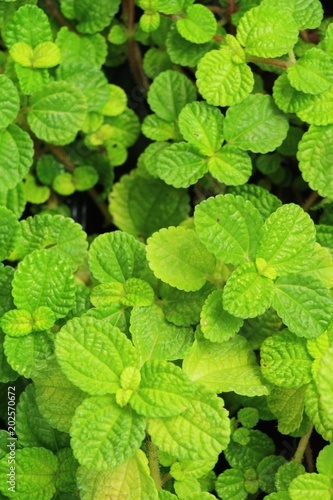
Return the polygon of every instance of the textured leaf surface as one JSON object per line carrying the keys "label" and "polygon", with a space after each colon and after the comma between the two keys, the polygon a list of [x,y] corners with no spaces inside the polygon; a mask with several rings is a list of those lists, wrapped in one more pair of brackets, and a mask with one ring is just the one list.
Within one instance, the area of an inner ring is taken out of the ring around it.
{"label": "textured leaf surface", "polygon": [[197,182],[208,170],[208,165],[205,156],[194,146],[185,142],[178,142],[167,147],[162,151],[158,157],[155,171],[158,176],[159,177],[168,184],[178,188],[185,188]]}
{"label": "textured leaf surface", "polygon": [[314,29],[319,26],[323,16],[323,8],[321,2],[318,0],[295,0],[295,7],[293,11],[293,16],[297,23],[300,30],[309,29]]}
{"label": "textured leaf surface", "polygon": [[66,27],[62,27],[58,32],[56,41],[61,51],[61,63],[76,63],[80,62],[87,63],[100,67],[105,61],[107,53],[107,46],[106,41],[101,34],[87,35],[79,35],[71,31]]}
{"label": "textured leaf surface", "polygon": [[153,359],[170,360],[181,359],[192,343],[193,337],[192,329],[187,327],[179,327],[171,323],[167,322],[161,309],[156,304],[149,307],[134,307],[131,314],[130,323],[130,331],[132,335],[133,342],[138,352],[142,365],[146,360]]}
{"label": "textured leaf surface", "polygon": [[333,428],[333,385],[332,380],[331,371],[333,356],[333,349],[331,346],[324,354],[320,361],[319,369],[317,375],[317,385],[323,411],[325,412],[325,416],[328,424]]}
{"label": "textured leaf surface", "polygon": [[161,118],[170,122],[177,118],[181,110],[188,102],[193,102],[196,98],[196,91],[191,81],[183,74],[171,70],[167,70],[156,77],[149,90],[147,98],[152,111],[156,113]]}
{"label": "textured leaf surface", "polygon": [[215,266],[215,258],[205,247],[200,241],[197,235],[193,230],[180,227],[170,227],[167,229],[162,229],[158,232],[153,234],[147,241],[147,257],[151,268],[156,276],[163,281],[181,290],[190,291],[198,290],[205,284],[207,275],[213,273]]}
{"label": "textured leaf surface", "polygon": [[0,103],[1,107],[0,116],[0,128],[6,128],[9,124],[13,122],[16,117],[19,110],[20,105],[19,96],[16,88],[13,83],[6,75],[2,74],[0,77]]}
{"label": "textured leaf surface", "polygon": [[74,279],[71,269],[63,258],[58,255],[53,255],[45,250],[36,250],[24,258],[19,264],[15,273],[13,283],[13,292],[14,302],[17,308],[26,310],[32,313],[36,309],[41,306],[48,306],[54,313],[57,319],[66,316],[74,305],[75,296]]}
{"label": "textured leaf surface", "polygon": [[333,123],[333,88],[331,85],[327,90],[321,93],[316,95],[304,94],[302,95],[307,95],[307,99],[303,101],[301,106],[297,110],[296,114],[301,120],[314,125],[322,125],[324,126]]}
{"label": "textured leaf surface", "polygon": [[49,83],[50,79],[49,73],[47,69],[34,69],[27,67],[20,66],[19,64],[15,64],[15,71],[19,81],[21,92],[26,95],[31,95],[36,93],[40,91],[45,85]]}
{"label": "textured leaf surface", "polygon": [[55,455],[49,450],[39,447],[31,447],[33,448],[16,449],[15,454],[15,492],[10,492],[8,488],[9,460],[10,455],[6,455],[0,462],[0,490],[11,498],[19,498],[22,500],[37,500],[42,498],[46,500],[51,500],[56,491],[55,484],[56,477],[58,470],[58,461]]}
{"label": "textured leaf surface", "polygon": [[136,414],[137,413],[128,406],[122,408],[116,404],[115,396],[111,395],[88,397],[77,409],[73,418],[70,432],[71,438],[71,443],[74,455],[81,464],[91,469],[102,471],[108,469],[113,469],[122,464],[133,455],[140,446],[145,434],[145,418]]}
{"label": "textured leaf surface", "polygon": [[241,102],[249,95],[253,88],[254,82],[254,78],[250,67],[243,61],[235,58],[230,48],[222,48],[218,50],[211,50],[201,58],[198,64],[196,75],[198,88],[200,93],[208,103],[217,106],[231,106]]}
{"label": "textured leaf surface", "polygon": [[270,5],[264,2],[263,4],[250,10],[243,15],[238,25],[237,34],[237,38],[241,45],[245,47],[247,52],[252,55],[266,58],[282,56],[292,49],[296,42],[298,37],[298,27],[292,15],[285,9]]}
{"label": "textured leaf surface", "polygon": [[262,380],[259,366],[257,365],[254,353],[245,339],[238,335],[234,335],[233,338],[221,343],[214,343],[207,340],[196,340],[185,358],[183,364],[183,368],[186,374],[193,380],[208,387],[211,390],[218,393],[233,391],[238,394],[251,396],[268,394],[268,390]]}
{"label": "textured leaf surface", "polygon": [[268,397],[268,405],[270,409],[274,414],[278,421],[278,431],[283,434],[289,434],[299,428],[302,421],[304,409],[304,395],[306,387],[305,385],[298,388],[274,387],[271,391],[271,393]]}
{"label": "textured leaf surface", "polygon": [[71,382],[82,390],[92,395],[114,394],[120,386],[119,377],[126,366],[135,366],[137,362],[136,352],[130,340],[117,327],[111,326],[109,322],[88,317],[74,318],[66,323],[57,335],[55,344],[57,359],[61,368]]}
{"label": "textured leaf surface", "polygon": [[315,237],[315,228],[312,220],[306,212],[300,207],[294,204],[287,204],[277,209],[266,221],[263,228],[263,234],[256,257],[265,259],[269,265],[274,267],[278,275],[286,273],[295,272],[298,270],[306,269],[308,261],[310,260],[314,251]]}
{"label": "textured leaf surface", "polygon": [[245,490],[244,485],[245,479],[243,471],[239,469],[227,469],[217,476],[216,486],[215,484],[216,491],[220,498],[224,498],[229,499],[233,498],[236,500],[245,500],[248,496],[248,492]]}
{"label": "textured leaf surface", "polygon": [[243,445],[231,440],[227,450],[225,452],[225,456],[228,462],[231,467],[240,469],[244,471],[249,468],[257,468],[257,467],[261,460],[267,456],[274,454],[275,448],[273,440],[266,434],[258,430],[250,429],[249,428],[248,433],[249,440],[246,446]]}
{"label": "textured leaf surface", "polygon": [[83,94],[66,82],[52,82],[31,97],[30,101],[29,112],[27,117],[29,125],[38,138],[53,144],[62,145],[72,142],[85,121],[87,108],[86,100]]}
{"label": "textured leaf surface", "polygon": [[20,222],[20,229],[18,241],[15,247],[15,254],[16,258],[21,259],[36,249],[45,249],[52,255],[58,255],[64,258],[74,271],[82,264],[86,255],[87,248],[86,233],[82,230],[82,226],[74,222],[73,219],[59,215],[53,215],[45,214],[41,216],[37,214],[33,217],[28,217]]}
{"label": "textured leaf surface", "polygon": [[146,362],[141,369],[141,380],[139,388],[132,396],[129,402],[132,408],[139,414],[149,418],[157,418],[172,417],[181,414],[190,406],[190,402],[195,393],[196,387],[189,379],[179,367],[171,363],[158,360],[152,360]]}
{"label": "textured leaf surface", "polygon": [[277,386],[289,388],[298,388],[310,381],[312,377],[311,371],[312,359],[307,350],[305,339],[298,338],[287,330],[285,330],[280,333],[276,333],[272,336],[265,339],[261,346],[260,352],[261,360],[261,369],[262,373],[267,380]]}
{"label": "textured leaf surface", "polygon": [[243,102],[228,109],[226,115],[224,123],[224,134],[228,144],[236,146],[243,150],[249,150],[256,153],[266,153],[274,150],[281,145],[287,134],[289,126],[287,119],[278,109],[274,103],[271,96],[260,94],[254,94],[246,98]]}
{"label": "textured leaf surface", "polygon": [[216,290],[209,295],[204,304],[200,316],[200,321],[201,329],[205,338],[213,342],[223,342],[229,340],[233,335],[237,333],[243,324],[243,320],[233,316],[223,309],[222,296],[223,298],[223,290]]}
{"label": "textured leaf surface", "polygon": [[146,257],[143,245],[136,240],[133,236],[120,231],[113,232],[100,235],[94,240],[89,249],[89,266],[94,277],[103,283],[113,281],[125,282],[128,278],[135,277],[140,278],[141,273],[146,269]]}
{"label": "textured leaf surface", "polygon": [[333,83],[333,62],[329,55],[320,49],[314,47],[309,50],[299,59],[295,65],[290,66],[287,70],[287,75],[291,85],[299,91],[310,94],[319,94],[330,88]]}
{"label": "textured leaf surface", "polygon": [[48,41],[52,41],[52,33],[48,17],[43,10],[33,5],[23,5],[13,15],[5,31],[5,42],[7,47],[9,48],[16,43],[23,42],[29,45],[33,48],[40,43]]}
{"label": "textured leaf surface", "polygon": [[26,205],[26,202],[22,183],[18,183],[13,189],[4,190],[0,192],[0,205],[6,206],[8,208],[15,214],[18,219],[21,217]]}
{"label": "textured leaf surface", "polygon": [[82,500],[92,500],[93,497],[98,498],[108,497],[114,500],[121,500],[132,497],[144,500],[157,500],[159,497],[153,480],[151,476],[147,458],[145,454],[142,450],[136,450],[133,456],[127,459],[125,463],[117,467],[113,470],[99,471],[80,466],[77,473],[77,482]]}
{"label": "textured leaf surface", "polygon": [[115,282],[105,283],[98,286],[93,289],[90,298],[90,300],[94,306],[99,307],[107,306],[111,303],[117,303],[127,307],[138,306],[151,306],[154,302],[154,292],[150,285],[146,281],[135,278],[129,278],[125,283]]}
{"label": "textured leaf surface", "polygon": [[292,500],[302,500],[305,496],[315,500],[330,500],[331,496],[331,486],[330,479],[326,476],[322,474],[311,473],[307,473],[294,478],[289,487],[288,491]]}
{"label": "textured leaf surface", "polygon": [[185,140],[197,147],[202,154],[210,156],[220,149],[224,138],[223,135],[223,125],[224,117],[219,110],[203,101],[199,102],[198,101],[187,104],[180,113],[178,121],[179,129]]}
{"label": "textured leaf surface", "polygon": [[16,217],[11,210],[7,209],[6,207],[0,206],[0,260],[2,261],[6,259],[9,255],[13,247],[18,234],[19,224]]}
{"label": "textured leaf surface", "polygon": [[265,188],[252,184],[248,183],[242,186],[229,187],[228,192],[236,196],[239,195],[251,202],[254,207],[260,212],[261,216],[265,219],[269,217],[275,210],[281,206],[281,201],[276,196],[269,192]]}
{"label": "textured leaf surface", "polygon": [[280,109],[286,113],[295,113],[310,105],[312,102],[312,96],[303,92],[298,91],[291,85],[286,73],[284,73],[275,80],[273,88],[273,97],[275,102],[279,109]]}
{"label": "textured leaf surface", "polygon": [[110,2],[107,0],[101,0],[98,4],[93,0],[62,0],[61,5],[61,9],[64,15],[69,19],[75,19],[79,22],[76,27],[79,32],[91,34],[101,31],[109,25],[112,19],[117,12],[119,7],[119,0],[114,0]]}
{"label": "textured leaf surface", "polygon": [[274,290],[273,306],[283,321],[293,333],[300,337],[313,338],[317,337],[325,331],[329,325],[332,312],[332,300],[326,287],[318,280],[310,276],[293,274],[281,276],[275,281]]}
{"label": "textured leaf surface", "polygon": [[23,130],[19,127],[15,125],[11,125],[6,129],[0,130],[0,191],[3,191],[14,188],[23,178],[27,173],[32,163],[33,153],[33,143],[28,133]]}
{"label": "textured leaf surface", "polygon": [[228,186],[235,186],[245,184],[251,175],[252,171],[252,162],[249,154],[234,146],[226,145],[212,157],[210,159],[208,163],[209,172],[220,182],[225,184]]}
{"label": "textured leaf surface", "polygon": [[215,35],[217,27],[216,20],[213,13],[206,7],[197,3],[187,8],[185,17],[177,20],[176,25],[178,31],[183,38],[193,43],[199,44],[207,42]]}
{"label": "textured leaf surface", "polygon": [[259,213],[250,202],[239,196],[235,196],[231,194],[219,195],[210,198],[200,203],[195,209],[194,218],[196,230],[201,241],[216,257],[226,263],[239,264],[247,261],[255,255],[261,234],[263,222],[262,218]]}
{"label": "textured leaf surface", "polygon": [[[5,356],[4,349],[4,341],[5,335],[1,330],[0,335],[0,370],[1,368],[0,375],[0,382],[5,383],[16,380],[19,376],[19,373],[13,369],[7,360],[7,357]],[[1,456],[4,456],[5,452],[4,454]],[[7,452],[7,450],[4,451]]]}
{"label": "textured leaf surface", "polygon": [[272,304],[274,293],[274,287],[273,283],[270,279],[259,273],[255,265],[251,262],[247,262],[238,267],[232,274],[227,283],[224,290],[223,301],[223,305],[228,312],[233,315],[242,318],[253,318],[264,313]]}
{"label": "textured leaf surface", "polygon": [[333,153],[333,125],[324,126],[322,127],[312,125],[309,129],[303,136],[299,144],[299,150],[297,156],[299,163],[299,167],[302,173],[303,178],[307,181],[312,189],[317,191],[322,196],[333,196],[333,173],[332,164],[329,159]]}
{"label": "textured leaf surface", "polygon": [[326,446],[320,451],[316,461],[316,466],[319,473],[324,474],[330,477],[332,477],[333,473],[332,466],[333,462],[332,459],[333,445],[331,444]]}
{"label": "textured leaf surface", "polygon": [[164,419],[152,419],[148,421],[148,431],[151,436],[153,441],[161,450],[181,460],[186,459],[216,459],[218,454],[227,447],[229,441],[230,431],[230,423],[228,417],[228,413],[223,406],[223,400],[203,387],[198,386],[194,397],[189,408],[183,413],[177,416]]}
{"label": "textured leaf surface", "polygon": [[212,40],[209,42],[202,44],[194,44],[184,39],[179,33],[175,25],[172,25],[168,32],[166,40],[166,46],[168,54],[172,63],[181,65],[182,66],[188,66],[193,67],[197,65],[200,60],[208,51],[218,47],[218,44]]}

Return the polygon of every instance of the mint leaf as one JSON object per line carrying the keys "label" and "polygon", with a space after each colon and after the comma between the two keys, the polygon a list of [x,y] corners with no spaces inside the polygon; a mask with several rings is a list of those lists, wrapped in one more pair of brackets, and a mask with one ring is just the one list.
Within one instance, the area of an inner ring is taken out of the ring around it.
{"label": "mint leaf", "polygon": [[273,387],[267,400],[269,408],[274,414],[278,421],[278,431],[283,434],[289,434],[299,428],[303,419],[304,407],[304,394],[306,389],[306,385],[297,388]]}
{"label": "mint leaf", "polygon": [[52,41],[52,33],[48,17],[43,10],[34,5],[23,5],[15,12],[6,28],[4,38],[6,45],[9,49],[16,43],[23,42],[34,48],[40,43],[48,41]]}
{"label": "mint leaf", "polygon": [[296,113],[304,108],[307,108],[312,102],[312,96],[303,92],[298,91],[291,85],[286,73],[284,73],[275,80],[273,88],[273,97],[275,102],[279,109],[280,109],[286,113]]}
{"label": "mint leaf", "polygon": [[320,451],[316,461],[316,466],[319,473],[324,474],[327,476],[332,477],[333,473],[332,466],[333,463],[332,458],[333,445],[331,444],[326,446]]}
{"label": "mint leaf", "polygon": [[191,81],[184,75],[178,72],[170,70],[168,70],[159,74],[155,79],[150,87],[147,97],[148,102],[153,112],[157,113],[157,116],[167,121],[171,122],[177,118],[181,110],[188,102],[193,102],[196,98],[196,91]]}
{"label": "mint leaf", "polygon": [[330,368],[333,356],[333,348],[329,347],[322,357],[320,361],[319,368],[317,374],[317,384],[321,405],[324,412],[327,423],[330,427],[333,427],[333,413],[332,409],[333,393],[333,387],[331,378],[330,373]]}
{"label": "mint leaf", "polygon": [[61,0],[61,9],[64,15],[69,19],[75,19],[79,22],[76,27],[79,32],[91,34],[101,31],[109,25],[114,16],[118,11],[120,0],[115,0],[111,3],[107,0],[101,0],[98,5],[92,0]]}
{"label": "mint leaf", "polygon": [[0,130],[0,190],[3,191],[14,188],[23,178],[28,172],[33,160],[33,143],[28,133],[16,125],[11,125],[6,129]]}
{"label": "mint leaf", "polygon": [[215,264],[215,258],[204,246],[200,241],[196,233],[191,229],[186,229],[182,227],[171,227],[165,228],[154,234],[147,240],[147,256],[150,266],[156,277],[169,284],[181,290],[190,291],[199,290],[205,283],[208,275],[214,272]]}
{"label": "mint leaf", "polygon": [[13,122],[16,117],[19,110],[20,105],[19,96],[16,88],[13,83],[6,75],[2,74],[0,77],[0,92],[1,96],[0,127],[5,128]]}
{"label": "mint leaf", "polygon": [[83,125],[86,117],[87,106],[85,98],[81,92],[65,82],[52,82],[31,97],[30,102],[29,111],[27,117],[28,122],[32,130],[37,137],[53,144],[62,145],[72,142]]}
{"label": "mint leaf", "polygon": [[281,206],[281,201],[276,196],[269,192],[265,188],[252,184],[248,183],[242,186],[229,187],[227,191],[235,196],[240,195],[246,200],[250,201],[254,207],[258,210],[263,218],[266,219],[278,208]]}
{"label": "mint leaf", "polygon": [[288,328],[299,337],[312,338],[317,337],[325,331],[329,325],[332,311],[332,300],[326,287],[318,280],[310,276],[293,274],[278,277],[275,283],[274,288],[273,306]]}
{"label": "mint leaf", "polygon": [[300,207],[294,204],[288,204],[280,207],[267,219],[263,227],[263,233],[257,254],[257,258],[263,258],[269,265],[274,267],[278,275],[305,269],[313,254],[315,241],[315,228],[313,222],[307,213]]}
{"label": "mint leaf", "polygon": [[57,34],[56,42],[61,51],[61,64],[72,63],[86,63],[99,67],[104,63],[107,53],[107,43],[101,34],[85,35],[78,35],[77,33],[70,31],[66,26],[60,28]]}
{"label": "mint leaf", "polygon": [[291,66],[287,70],[287,75],[291,85],[299,91],[310,94],[319,94],[330,88],[333,83],[333,62],[329,55],[320,49],[313,47],[298,59],[297,63]]}
{"label": "mint leaf", "polygon": [[166,321],[162,309],[156,305],[148,307],[134,307],[131,314],[130,321],[130,330],[133,342],[138,352],[141,364],[150,359],[170,360],[181,359],[192,343],[193,337],[192,328],[180,327]]}
{"label": "mint leaf", "polygon": [[293,17],[290,12],[282,8],[263,2],[262,4],[246,12],[240,20],[237,29],[237,38],[240,44],[245,47],[247,53],[256,56],[268,58],[282,56],[292,49],[297,41],[299,29]]}
{"label": "mint leaf", "polygon": [[248,496],[248,492],[245,490],[244,485],[245,479],[243,471],[234,467],[233,469],[227,469],[220,474],[217,478],[215,486],[216,491],[220,498],[230,499],[234,498],[238,500],[245,500]]}
{"label": "mint leaf", "polygon": [[256,362],[255,355],[245,339],[238,335],[234,335],[233,338],[221,343],[214,343],[207,340],[198,338],[184,358],[183,367],[186,374],[194,381],[204,385],[215,392],[219,393],[233,391],[239,394],[251,396],[268,394],[268,390],[261,378],[260,369]]}
{"label": "mint leaf", "polygon": [[71,443],[74,455],[81,464],[99,471],[110,469],[114,469],[125,462],[128,458],[132,457],[141,444],[145,434],[145,418],[137,414],[129,405],[122,408],[116,404],[115,395],[106,395],[104,396],[96,396],[85,399],[76,412],[73,418],[70,432],[71,438]]}
{"label": "mint leaf", "polygon": [[213,39],[211,41],[201,44],[193,43],[186,40],[180,35],[175,25],[172,25],[167,34],[166,43],[167,52],[172,63],[181,65],[182,66],[186,66],[195,67],[203,56],[209,51],[219,46]]}
{"label": "mint leaf", "polygon": [[268,435],[258,430],[248,429],[248,435],[249,439],[246,446],[236,442],[232,439],[228,447],[224,453],[229,465],[234,468],[240,469],[244,472],[250,468],[256,468],[264,457],[274,454],[275,448],[274,443]]}
{"label": "mint leaf", "polygon": [[[36,250],[25,257],[19,264],[15,272],[13,282],[13,291],[14,303],[18,309],[24,309],[32,313],[40,306],[46,306],[50,308],[57,318],[65,317],[74,305],[75,292],[74,285],[74,279],[71,269],[61,256],[49,253],[47,250]],[[33,291],[29,294],[25,293],[29,289]]]}
{"label": "mint leaf", "polygon": [[330,479],[326,476],[322,474],[311,473],[307,473],[294,478],[289,487],[288,491],[292,500],[301,500],[306,496],[314,498],[329,499],[331,494],[330,490],[331,486]]}
{"label": "mint leaf", "polygon": [[305,339],[298,338],[287,330],[276,333],[272,336],[265,339],[261,346],[260,352],[261,362],[261,370],[264,377],[270,382],[277,386],[289,388],[298,388],[310,381],[312,377],[311,368],[313,361],[307,350]]}
{"label": "mint leaf", "polygon": [[15,214],[18,219],[21,217],[26,205],[26,202],[24,194],[23,185],[21,182],[14,187],[15,188],[3,190],[0,193],[0,204],[8,208]]}
{"label": "mint leaf", "polygon": [[274,293],[274,286],[272,281],[258,270],[254,263],[248,262],[238,267],[232,274],[228,280],[224,289],[223,304],[226,310],[233,315],[242,318],[252,318],[264,313],[272,304]]}
{"label": "mint leaf", "polygon": [[239,264],[247,261],[249,258],[253,258],[256,252],[261,234],[263,222],[262,218],[259,213],[250,202],[239,196],[235,196],[231,194],[219,195],[210,198],[202,202],[195,208],[194,217],[196,230],[201,241],[216,257],[226,263]]}
{"label": "mint leaf", "polygon": [[305,395],[305,411],[308,416],[313,423],[317,432],[321,434],[326,441],[332,441],[333,437],[333,428],[327,419],[327,412],[323,409],[317,386],[314,380],[307,385]]}
{"label": "mint leaf", "polygon": [[289,125],[287,119],[278,109],[274,103],[272,97],[268,95],[259,94],[255,94],[249,96],[242,102],[228,109],[226,115],[224,123],[224,132],[225,138],[229,145],[233,145],[238,147],[243,150],[249,150],[255,153],[266,153],[274,150],[281,145],[287,134]]}
{"label": "mint leaf", "polygon": [[16,217],[11,210],[7,209],[6,207],[0,206],[0,260],[2,261],[6,259],[9,255],[14,245],[17,238],[19,228],[19,224]]}
{"label": "mint leaf", "polygon": [[300,30],[309,29],[314,29],[319,26],[323,16],[323,6],[319,0],[296,0],[295,4],[295,8],[293,10],[293,16],[297,23]]}
{"label": "mint leaf", "polygon": [[49,83],[50,79],[49,73],[47,69],[36,69],[25,67],[15,64],[15,70],[17,77],[19,81],[19,85],[22,93],[26,95],[30,95],[40,91],[45,85]]}
{"label": "mint leaf", "polygon": [[251,175],[252,171],[252,162],[250,157],[248,154],[237,147],[229,145],[225,145],[213,156],[209,159],[208,164],[209,171],[213,177],[217,179],[218,181],[227,185],[235,186],[245,184]]}
{"label": "mint leaf", "polygon": [[224,138],[223,135],[223,125],[224,117],[219,110],[203,101],[199,102],[195,101],[186,105],[179,114],[178,123],[180,131],[186,141],[187,141],[199,149],[200,153],[210,156],[220,149]]}
{"label": "mint leaf", "polygon": [[213,13],[206,7],[200,4],[196,4],[188,7],[185,14],[185,17],[177,20],[176,25],[178,31],[183,38],[193,43],[199,44],[209,42],[216,32],[217,28],[217,24]]}
{"label": "mint leaf", "polygon": [[113,326],[109,322],[88,317],[74,318],[66,323],[57,335],[55,343],[57,359],[61,368],[71,382],[82,390],[92,395],[114,394],[120,386],[120,375],[127,366],[137,366],[137,358],[135,350],[130,340],[118,328]]}
{"label": "mint leaf", "polygon": [[90,298],[91,301],[94,306],[99,307],[107,306],[111,303],[117,303],[127,307],[138,306],[151,306],[154,302],[154,292],[150,285],[146,281],[136,278],[129,278],[125,283],[115,282],[106,283],[99,285],[93,289]]}
{"label": "mint leaf", "polygon": [[333,113],[331,108],[333,99],[333,88],[331,85],[329,89],[319,94],[315,95],[306,94],[309,98],[305,101],[303,101],[301,106],[297,109],[296,113],[298,117],[302,120],[314,125],[327,125],[333,123]]}

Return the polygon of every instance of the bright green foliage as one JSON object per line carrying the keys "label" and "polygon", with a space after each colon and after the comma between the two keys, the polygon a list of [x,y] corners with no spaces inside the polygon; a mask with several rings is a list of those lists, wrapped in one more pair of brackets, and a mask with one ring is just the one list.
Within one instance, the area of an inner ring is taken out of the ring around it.
{"label": "bright green foliage", "polygon": [[238,500],[244,500],[248,497],[248,493],[244,487],[244,473],[238,469],[234,468],[232,469],[228,469],[223,472],[218,476],[215,487],[218,494],[221,498],[225,498],[226,500],[230,500],[234,498]]}
{"label": "bright green foliage", "polygon": [[304,474],[305,470],[304,465],[291,461],[284,464],[280,466],[275,476],[275,483],[277,488],[279,492],[287,491],[290,483],[294,478],[300,475]]}
{"label": "bright green foliage", "polygon": [[297,90],[309,94],[319,94],[330,88],[333,83],[333,62],[328,54],[316,48],[313,48],[308,51],[299,59],[295,65],[289,67],[287,71],[288,78],[292,86]]}
{"label": "bright green foliage", "polygon": [[172,26],[168,32],[166,42],[167,52],[172,63],[181,65],[182,66],[188,66],[192,67],[197,65],[200,60],[208,51],[218,47],[218,44],[212,40],[202,44],[194,44],[184,39],[179,33],[175,26]]}
{"label": "bright green foliage", "polygon": [[328,500],[331,498],[330,487],[330,481],[328,477],[322,474],[311,473],[307,473],[299,476],[294,479],[291,483],[288,491],[292,500],[300,500],[306,496],[310,496],[313,498],[319,498],[324,500]]}
{"label": "bright green foliage", "polygon": [[330,374],[330,364],[332,360],[333,350],[331,346],[324,354],[321,359],[317,376],[317,385],[322,407],[329,425],[332,427],[333,423],[332,398],[333,400],[333,389],[332,382]]}
{"label": "bright green foliage", "polygon": [[19,227],[18,221],[12,211],[6,208],[7,207],[0,206],[0,254],[1,260],[5,260],[9,255],[14,245],[17,238]]}
{"label": "bright green foliage", "polygon": [[1,128],[4,128],[11,124],[15,118],[19,110],[19,96],[17,90],[15,86],[9,78],[5,75],[0,75],[0,95],[1,101],[0,124]]}
{"label": "bright green foliage", "polygon": [[273,454],[274,452],[274,442],[265,434],[258,430],[249,429],[248,431],[250,439],[247,446],[243,445],[231,440],[230,444],[224,454],[230,466],[245,471],[250,468],[254,468],[255,469],[264,458]]}
{"label": "bright green foliage", "polygon": [[99,67],[104,63],[107,53],[107,47],[106,42],[102,35],[98,34],[82,36],[70,31],[67,27],[62,27],[57,34],[56,42],[61,51],[61,61],[63,64],[70,63],[87,63]]}
{"label": "bright green foliage", "polygon": [[304,396],[306,385],[296,388],[278,387],[274,387],[268,398],[268,404],[270,409],[274,414],[278,421],[278,430],[283,434],[288,434],[298,429],[302,422],[304,410]]}
{"label": "bright green foliage", "polygon": [[252,164],[250,156],[246,152],[239,149],[238,147],[226,145],[210,159],[208,163],[209,171],[218,181],[230,186],[235,186],[245,184],[248,180],[252,172]]}
{"label": "bright green foliage", "polygon": [[91,295],[90,299],[93,305],[97,307],[101,307],[109,305],[111,303],[117,303],[123,306],[149,306],[153,304],[154,300],[154,293],[150,285],[146,282],[137,278],[130,278],[124,283],[115,282],[105,283],[94,288]]}
{"label": "bright green foliage", "polygon": [[178,31],[182,37],[191,42],[200,44],[202,43],[209,42],[216,32],[217,26],[215,18],[212,12],[205,7],[199,4],[192,5],[187,8],[185,17],[177,20],[176,25]]}
{"label": "bright green foliage", "polygon": [[0,130],[0,187],[2,191],[14,188],[23,178],[27,173],[32,164],[33,150],[33,144],[29,134],[16,125],[11,125],[6,129]]}
{"label": "bright green foliage", "polygon": [[215,258],[204,246],[200,241],[197,235],[193,230],[180,227],[171,227],[167,229],[161,229],[158,233],[154,233],[147,241],[147,256],[150,266],[156,277],[169,284],[181,290],[190,291],[199,290],[205,283],[208,276],[213,273],[215,265]]}
{"label": "bright green foliage", "polygon": [[70,19],[75,19],[78,21],[77,28],[80,33],[94,34],[95,33],[101,31],[110,24],[111,20],[118,10],[119,4],[119,0],[114,0],[110,2],[106,0],[102,0],[98,5],[92,0],[61,0],[61,9],[64,15]]}
{"label": "bright green foliage", "polygon": [[33,5],[24,5],[19,8],[11,18],[5,32],[5,42],[8,48],[10,48],[15,44],[21,42],[25,43],[34,49],[39,44],[45,42],[52,41],[52,33],[48,17],[43,11],[43,10]]}
{"label": "bright green foliage", "polygon": [[307,1],[295,0],[295,6],[293,12],[293,16],[297,23],[300,30],[309,29],[314,29],[318,27],[322,19],[323,13],[322,3],[318,0],[305,0]]}

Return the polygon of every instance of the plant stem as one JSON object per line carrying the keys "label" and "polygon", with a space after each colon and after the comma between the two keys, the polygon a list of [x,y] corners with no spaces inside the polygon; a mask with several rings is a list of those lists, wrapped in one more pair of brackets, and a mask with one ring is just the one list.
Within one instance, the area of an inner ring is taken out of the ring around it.
{"label": "plant stem", "polygon": [[149,466],[151,475],[155,483],[155,485],[158,490],[162,489],[162,483],[160,475],[159,463],[158,458],[158,449],[156,445],[151,441],[150,436],[148,436],[147,443],[147,453]]}
{"label": "plant stem", "polygon": [[61,26],[65,26],[71,31],[76,33],[77,31],[76,30],[71,24],[61,13],[58,8],[55,4],[53,0],[43,0],[43,3],[50,16],[55,18],[59,25]]}
{"label": "plant stem", "polygon": [[311,445],[310,441],[308,441],[307,446],[305,450],[305,458],[307,466],[306,468],[308,473],[315,472],[315,468],[312,451]]}
{"label": "plant stem", "polygon": [[305,212],[308,212],[318,199],[319,197],[319,195],[317,191],[312,191],[312,192],[305,202],[304,203],[302,207]]}
{"label": "plant stem", "polygon": [[294,456],[291,461],[298,463],[302,463],[304,454],[306,449],[313,430],[313,425],[311,425],[310,430],[303,436],[301,438]]}
{"label": "plant stem", "polygon": [[253,56],[247,54],[247,62],[250,62],[263,64],[267,64],[279,67],[286,69],[290,66],[294,64],[295,64],[292,60],[284,61],[277,59],[272,58],[268,58]]}

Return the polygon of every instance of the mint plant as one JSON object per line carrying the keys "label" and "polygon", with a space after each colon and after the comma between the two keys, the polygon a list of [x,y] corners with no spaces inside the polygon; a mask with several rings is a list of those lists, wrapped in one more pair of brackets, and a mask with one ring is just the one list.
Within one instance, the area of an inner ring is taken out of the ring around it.
{"label": "mint plant", "polygon": [[[0,499],[131,499],[190,500],[266,498],[275,499],[332,498],[333,452],[333,298],[333,174],[333,34],[333,9],[318,0],[247,0],[198,3],[193,0],[83,1],[67,0],[0,0],[0,346],[1,417],[0,444]],[[84,200],[84,211],[97,207],[103,224],[90,232],[73,207],[78,199]],[[297,443],[291,454],[287,446],[292,438]],[[310,449],[320,437],[320,449]]]}

